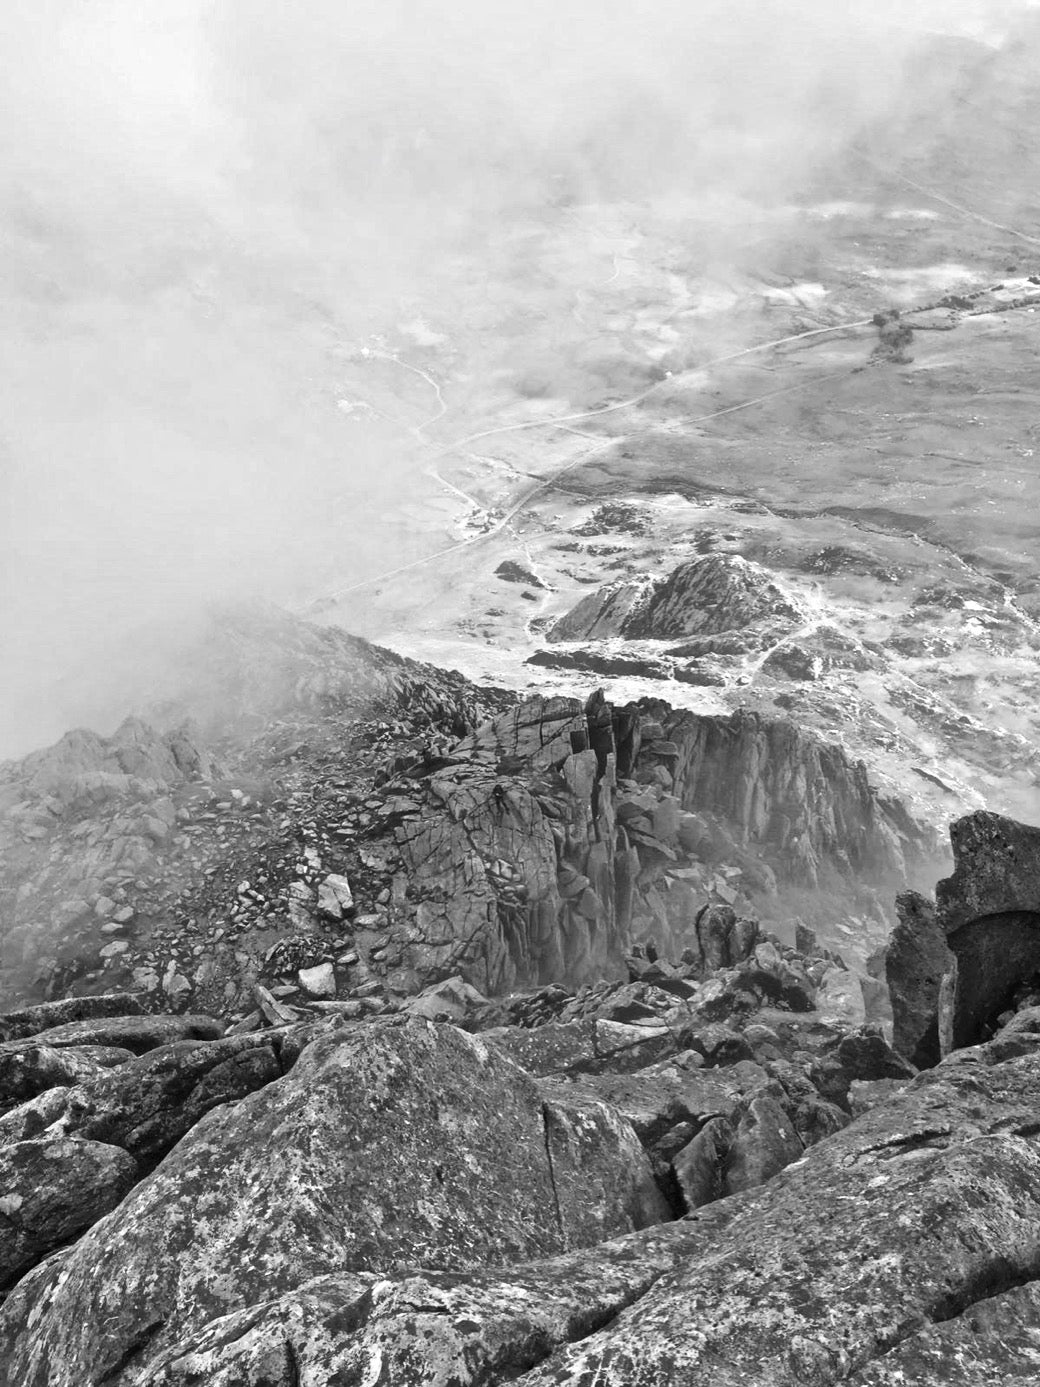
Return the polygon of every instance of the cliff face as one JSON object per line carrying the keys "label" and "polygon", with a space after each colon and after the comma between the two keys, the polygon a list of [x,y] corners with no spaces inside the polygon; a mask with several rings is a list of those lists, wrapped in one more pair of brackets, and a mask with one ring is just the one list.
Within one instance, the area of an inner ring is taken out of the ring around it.
{"label": "cliff face", "polygon": [[[914,822],[899,804],[883,800],[870,785],[863,762],[852,762],[840,749],[800,730],[792,723],[741,711],[726,717],[700,715],[659,706],[665,740],[675,743],[673,782],[684,808],[715,815],[735,828],[745,843],[759,845],[785,878],[816,886],[825,874],[876,880],[892,875],[901,878],[932,848],[932,834]],[[651,741],[646,750],[650,757],[663,760]]]}
{"label": "cliff face", "polygon": [[249,1009],[257,982],[293,991],[303,968],[321,968],[330,998],[375,984],[403,994],[457,973],[489,995],[538,984],[621,976],[633,944],[649,945],[671,956],[698,949],[697,912],[714,903],[745,911],[789,885],[803,893],[886,885],[927,853],[930,835],[869,787],[863,767],[787,723],[747,714],[703,717],[654,703],[614,710],[602,699],[535,698],[487,716],[510,701],[355,642],[341,651],[311,636],[323,658],[319,679],[297,671],[298,694],[258,736],[223,736],[211,751],[195,725],[162,734],[135,720],[109,739],[74,733],[55,748],[6,769],[4,973],[10,1003],[77,990],[132,986],[167,1004],[233,1013]]}

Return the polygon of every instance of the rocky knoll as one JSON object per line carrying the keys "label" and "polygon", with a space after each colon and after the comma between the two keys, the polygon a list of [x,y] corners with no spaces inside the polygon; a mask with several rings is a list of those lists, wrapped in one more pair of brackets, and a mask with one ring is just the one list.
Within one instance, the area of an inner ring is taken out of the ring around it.
{"label": "rocky knoll", "polygon": [[664,578],[627,579],[591,593],[555,623],[547,635],[552,642],[619,637],[631,640],[675,640],[688,637],[742,633],[747,649],[755,648],[752,628],[761,637],[796,625],[800,615],[794,605],[763,569],[738,555],[712,555],[682,564]]}

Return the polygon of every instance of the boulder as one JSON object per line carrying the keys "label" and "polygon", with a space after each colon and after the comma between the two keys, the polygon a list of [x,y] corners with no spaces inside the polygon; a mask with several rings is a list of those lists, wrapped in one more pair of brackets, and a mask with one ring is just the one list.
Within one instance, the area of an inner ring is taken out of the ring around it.
{"label": "boulder", "polygon": [[137,1165],[128,1154],[113,1146],[89,1140],[40,1138],[17,1142],[0,1149],[0,1293],[28,1269],[116,1206],[137,1179]]}
{"label": "boulder", "polygon": [[297,977],[300,985],[308,996],[321,999],[335,998],[337,991],[337,983],[333,965],[327,962],[298,970]]}
{"label": "boulder", "polygon": [[[564,1250],[568,1230],[581,1229],[584,1152],[565,1139],[550,1143],[543,1100],[533,1081],[479,1039],[451,1027],[412,1020],[403,1024],[373,1022],[334,1029],[307,1046],[291,1073],[233,1106],[210,1111],[111,1215],[94,1226],[55,1267],[45,1263],[24,1281],[24,1299],[10,1298],[0,1313],[0,1354],[22,1387],[80,1387],[85,1380],[105,1379],[107,1387],[127,1387],[159,1353],[218,1316],[276,1297],[330,1271],[394,1273],[419,1267],[447,1269],[512,1262]],[[608,1222],[601,1216],[591,1221],[600,1237]],[[592,1203],[602,1209],[603,1179]]]}
{"label": "boulder", "polygon": [[49,1088],[0,1116],[0,1147],[6,1146],[39,1136],[65,1113],[68,1096],[73,1090],[65,1087]]}
{"label": "boulder", "polygon": [[1040,972],[1040,827],[1027,826],[992,813],[980,811],[955,821],[949,829],[955,862],[954,874],[936,884],[937,918],[957,962],[950,1015],[945,1024],[953,1047],[970,1045],[992,1033],[996,1021],[1017,986]]}
{"label": "boulder", "polygon": [[320,913],[334,920],[340,920],[343,916],[352,914],[354,909],[353,895],[348,878],[342,874],[328,874],[320,884],[318,890],[318,909]]}
{"label": "boulder", "polygon": [[928,1067],[938,1062],[940,1055],[938,1028],[939,991],[943,976],[951,968],[952,958],[945,932],[936,915],[934,904],[917,892],[907,891],[896,897],[897,923],[885,949],[883,967],[892,1009],[893,1048],[918,1068]]}
{"label": "boulder", "polygon": [[726,1194],[736,1193],[763,1184],[792,1162],[801,1158],[804,1148],[778,1097],[781,1091],[777,1085],[774,1091],[767,1090],[753,1096],[741,1114],[726,1156],[724,1187]]}
{"label": "boulder", "polygon": [[[378,1274],[336,1269],[218,1316],[153,1351],[143,1335],[130,1365],[109,1376],[115,1387],[294,1387],[301,1383],[392,1383],[407,1387],[495,1387],[520,1378],[527,1387],[687,1386],[702,1382],[739,1387],[903,1387],[907,1383],[954,1383],[958,1387],[995,1387],[1034,1380],[1040,1302],[1034,1292],[1040,1267],[1035,1229],[1040,1216],[1040,1157],[1033,1134],[1040,1095],[1040,1055],[1001,1061],[991,1046],[958,1053],[761,1186],[715,1202],[685,1220],[638,1232],[588,1249],[501,1268]],[[15,1309],[28,1316],[48,1268],[41,1268],[14,1292]],[[22,1374],[18,1385],[47,1380]],[[14,1373],[25,1361],[9,1358]]]}
{"label": "boulder", "polygon": [[71,1022],[143,1014],[143,1007],[139,995],[124,993],[117,993],[88,997],[73,997],[39,1004],[0,1016],[0,1042],[21,1039]]}
{"label": "boulder", "polygon": [[58,1124],[63,1133],[120,1146],[147,1165],[163,1155],[212,1108],[239,1099],[283,1075],[294,1057],[285,1032],[259,1032],[207,1042],[183,1041],[158,1048],[67,1092]]}
{"label": "boulder", "polygon": [[850,1085],[854,1081],[870,1081],[884,1079],[908,1080],[916,1073],[915,1067],[890,1047],[879,1030],[869,1026],[865,1026],[842,1037],[825,1051],[812,1065],[810,1075],[819,1092],[830,1102],[847,1109]]}
{"label": "boulder", "polygon": [[339,1272],[315,1279],[294,1292],[218,1319],[162,1356],[139,1387],[294,1387],[305,1382],[317,1384],[382,1382],[401,1387],[432,1382],[466,1387],[510,1381],[543,1358],[554,1346],[578,1339],[634,1301],[685,1253],[706,1245],[714,1228],[726,1221],[716,1208],[713,1223],[702,1216],[698,1222],[665,1225],[604,1243],[589,1250],[513,1267],[452,1274],[431,1272],[395,1279]]}
{"label": "boulder", "polygon": [[734,1125],[726,1118],[720,1116],[710,1120],[673,1158],[672,1167],[687,1210],[692,1211],[722,1198],[725,1193],[725,1167],[734,1136]]}
{"label": "boulder", "polygon": [[753,1057],[753,1048],[744,1034],[720,1023],[709,1023],[681,1028],[678,1039],[680,1045],[702,1055],[708,1067],[730,1065]]}
{"label": "boulder", "polygon": [[601,1065],[597,1045],[597,1023],[590,1018],[563,1023],[553,1022],[531,1028],[511,1026],[492,1029],[482,1032],[482,1038],[532,1075],[538,1076],[569,1072],[594,1071]]}
{"label": "boulder", "polygon": [[122,1015],[112,1017],[77,1020],[36,1032],[29,1041],[15,1039],[0,1044],[0,1063],[6,1063],[8,1058],[31,1046],[59,1048],[93,1045],[122,1048],[137,1054],[180,1040],[209,1040],[219,1038],[224,1032],[224,1024],[212,1017],[193,1015]]}
{"label": "boulder", "polygon": [[470,1013],[488,1005],[488,999],[458,975],[440,982],[433,984],[414,997],[407,998],[401,1008],[410,1014],[433,1020],[443,1020],[460,1021]]}
{"label": "boulder", "polygon": [[815,998],[817,1012],[823,1022],[856,1027],[866,1023],[866,1005],[859,973],[853,970],[832,965],[827,967],[822,976]]}
{"label": "boulder", "polygon": [[543,1083],[542,1092],[561,1101],[576,1101],[579,1096],[602,1100],[615,1109],[630,1123],[643,1144],[651,1148],[673,1127],[682,1122],[691,1122],[698,1128],[717,1115],[732,1117],[737,1111],[741,1094],[740,1087],[725,1075],[684,1068],[680,1063],[665,1061],[631,1074],[605,1073]]}
{"label": "boulder", "polygon": [[565,1248],[588,1246],[620,1234],[670,1219],[671,1209],[656,1184],[650,1162],[631,1124],[613,1107],[576,1091],[562,1092],[560,1084],[542,1090],[545,1097],[545,1140]]}
{"label": "boulder", "polygon": [[32,1097],[54,1087],[74,1085],[104,1074],[108,1068],[85,1054],[82,1047],[68,1047],[60,1049],[45,1045],[25,1044],[4,1055],[0,1069],[0,1108],[22,1103]]}

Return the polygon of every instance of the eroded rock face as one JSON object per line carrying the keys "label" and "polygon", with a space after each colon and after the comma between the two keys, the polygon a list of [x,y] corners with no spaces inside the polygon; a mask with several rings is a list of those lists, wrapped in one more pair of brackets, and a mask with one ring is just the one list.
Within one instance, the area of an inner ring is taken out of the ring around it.
{"label": "eroded rock face", "polygon": [[57,1263],[47,1263],[25,1278],[0,1313],[0,1349],[23,1387],[79,1387],[86,1380],[123,1384],[167,1346],[217,1316],[286,1292],[334,1269],[388,1273],[423,1266],[449,1269],[519,1261],[622,1232],[661,1212],[635,1134],[606,1108],[581,1117],[561,1105],[548,1115],[533,1081],[477,1038],[445,1026],[416,1021],[400,1025],[370,1024],[331,1032],[307,1047],[291,1074],[236,1105],[203,1118],[158,1168]]}
{"label": "eroded rock face", "polygon": [[944,931],[936,916],[935,905],[917,892],[905,892],[896,898],[897,923],[885,950],[884,971],[891,1002],[893,1018],[893,1047],[920,1069],[937,1063],[940,1057],[938,1018],[939,993],[944,974],[950,969],[953,960]]}
{"label": "eroded rock face", "polygon": [[793,725],[741,711],[728,716],[704,716],[660,705],[664,738],[675,747],[671,774],[685,811],[711,813],[737,826],[748,842],[768,843],[789,879],[816,886],[825,875],[905,878],[907,865],[928,851],[928,836],[905,815],[883,801],[870,786],[864,764],[850,762],[841,750],[816,740]]}
{"label": "eroded rock face", "polygon": [[1017,986],[1040,974],[1040,830],[988,812],[978,812],[956,821],[949,830],[955,857],[954,874],[936,885],[938,919],[957,964],[948,1015],[941,1023],[951,1047],[970,1045],[992,1031],[996,1017],[1003,1011]]}

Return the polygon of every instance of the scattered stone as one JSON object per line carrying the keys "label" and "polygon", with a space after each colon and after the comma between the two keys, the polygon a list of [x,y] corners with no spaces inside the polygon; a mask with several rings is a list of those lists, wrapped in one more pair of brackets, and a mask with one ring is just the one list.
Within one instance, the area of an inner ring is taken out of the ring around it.
{"label": "scattered stone", "polygon": [[335,974],[332,964],[324,963],[311,968],[299,970],[297,975],[300,985],[309,996],[323,999],[334,998],[337,990]]}

